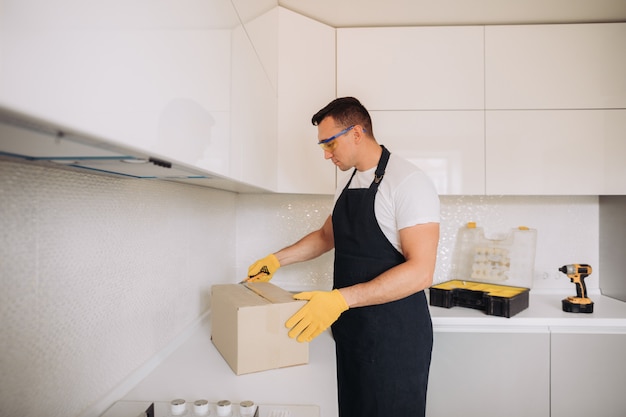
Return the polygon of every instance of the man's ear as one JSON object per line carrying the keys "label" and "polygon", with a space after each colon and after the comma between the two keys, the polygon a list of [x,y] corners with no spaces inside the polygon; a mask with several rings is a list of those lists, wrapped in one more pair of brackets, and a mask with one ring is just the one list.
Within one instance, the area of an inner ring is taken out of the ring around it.
{"label": "man's ear", "polygon": [[356,144],[360,143],[364,137],[364,134],[363,129],[361,125],[357,125],[353,128],[354,132],[354,139]]}

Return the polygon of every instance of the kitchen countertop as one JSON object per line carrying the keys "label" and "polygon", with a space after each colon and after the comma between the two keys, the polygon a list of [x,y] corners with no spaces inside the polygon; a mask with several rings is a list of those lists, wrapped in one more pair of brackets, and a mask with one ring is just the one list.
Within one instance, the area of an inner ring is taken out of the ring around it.
{"label": "kitchen countertop", "polygon": [[510,318],[491,316],[486,315],[483,311],[459,307],[453,307],[449,309],[431,306],[430,310],[435,331],[450,329],[488,328],[498,329],[502,330],[502,327],[520,328],[527,327],[569,328],[573,329],[577,328],[581,331],[592,328],[602,328],[607,332],[611,327],[626,328],[626,303],[600,294],[589,294],[594,304],[594,312],[589,314],[579,313],[569,313],[562,311],[561,300],[572,294],[557,293],[551,294],[534,293],[531,291],[529,297],[529,307]]}
{"label": "kitchen countertop", "polygon": [[[310,343],[309,364],[237,376],[232,371],[213,345],[210,338],[210,320],[205,318],[186,341],[122,398],[127,401],[170,401],[176,398],[182,398],[192,402],[198,399],[206,399],[211,402],[227,399],[234,403],[249,399],[258,404],[315,405],[320,407],[321,416],[337,416],[334,345],[330,332],[324,332]],[[580,314],[566,313],[561,310],[561,300],[568,294],[534,294],[531,290],[529,308],[510,318],[487,316],[482,311],[458,307],[450,308],[430,307],[435,333],[440,332],[539,332],[626,333],[626,303],[598,294],[590,296],[595,304],[593,314]]]}

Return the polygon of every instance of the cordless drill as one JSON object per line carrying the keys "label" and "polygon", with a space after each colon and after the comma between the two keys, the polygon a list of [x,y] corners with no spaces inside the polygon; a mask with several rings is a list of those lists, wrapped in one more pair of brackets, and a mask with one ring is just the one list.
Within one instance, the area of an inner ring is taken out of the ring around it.
{"label": "cordless drill", "polygon": [[575,283],[577,295],[576,297],[568,297],[562,300],[562,308],[564,312],[583,313],[592,313],[594,304],[587,296],[587,291],[584,279],[591,274],[592,270],[591,266],[584,264],[570,264],[559,268],[559,271],[567,275],[570,279],[570,281]]}

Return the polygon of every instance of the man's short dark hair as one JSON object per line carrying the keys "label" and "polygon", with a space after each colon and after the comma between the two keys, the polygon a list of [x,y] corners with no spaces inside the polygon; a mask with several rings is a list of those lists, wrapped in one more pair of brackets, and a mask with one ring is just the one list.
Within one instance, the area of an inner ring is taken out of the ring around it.
{"label": "man's short dark hair", "polygon": [[312,124],[316,126],[327,117],[331,116],[339,127],[345,128],[354,125],[361,125],[373,137],[372,124],[370,116],[366,108],[354,97],[342,97],[332,101],[316,113],[312,118]]}

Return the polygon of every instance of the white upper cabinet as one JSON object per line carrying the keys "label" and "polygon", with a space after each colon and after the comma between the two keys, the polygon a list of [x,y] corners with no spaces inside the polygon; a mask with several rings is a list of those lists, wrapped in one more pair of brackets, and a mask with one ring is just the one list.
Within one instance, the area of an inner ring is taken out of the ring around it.
{"label": "white upper cabinet", "polygon": [[203,2],[189,0],[160,2],[158,8],[149,0],[129,0],[120,10],[118,2],[78,2],[66,0],[5,0],[0,15],[0,105],[31,116],[67,127],[122,147],[162,155],[184,163],[222,174],[229,173],[231,30],[239,20],[230,0]]}
{"label": "white upper cabinet", "polygon": [[268,67],[263,65],[248,32],[248,27],[267,27],[269,31],[276,27],[278,22],[277,10],[273,10],[257,17],[256,21],[232,30],[232,54],[231,115],[230,160],[231,164],[230,177],[265,189],[275,191],[277,186],[276,168],[277,162],[277,94],[271,81],[272,77],[268,72]]}
{"label": "white upper cabinet", "polygon": [[514,26],[486,26],[485,31],[486,109],[585,109],[626,108],[626,23],[602,24],[536,25]]}
{"label": "white upper cabinet", "polygon": [[426,172],[433,181],[439,194],[447,195],[454,194],[483,195],[485,190],[484,112],[480,111],[373,111],[371,113],[374,133],[378,141],[387,147],[391,152],[403,156]]}
{"label": "white upper cabinet", "polygon": [[486,123],[487,139],[486,146],[487,175],[486,194],[499,195],[602,195],[626,193],[626,166],[623,162],[626,151],[626,141],[623,136],[626,131],[626,110],[535,110],[513,111],[487,111]]}
{"label": "white upper cabinet", "polygon": [[626,23],[604,24],[535,25],[519,26],[489,26],[485,28],[486,82],[486,194],[583,195],[626,194],[626,170],[623,159],[626,152]]}
{"label": "white upper cabinet", "polygon": [[353,28],[337,30],[337,96],[353,96],[358,98],[372,114],[374,134],[379,142],[387,146],[391,151],[412,161],[426,172],[434,182],[440,194],[485,194],[484,93],[484,29],[480,27],[404,27],[400,28]]}
{"label": "white upper cabinet", "polygon": [[232,167],[237,177],[247,183],[273,191],[292,193],[333,194],[335,187],[335,167],[323,158],[323,153],[316,144],[318,131],[311,123],[311,116],[320,108],[335,97],[335,29],[281,7],[275,7],[254,17],[253,12],[265,9],[238,0],[235,6],[243,8],[239,15],[245,16],[243,26],[233,32],[232,127],[231,141]]}
{"label": "white upper cabinet", "polygon": [[272,86],[277,90],[278,80],[278,45],[277,41],[278,33],[278,13],[277,0],[231,0],[237,11],[239,17],[257,55],[269,79]]}
{"label": "white upper cabinet", "polygon": [[379,28],[349,28],[337,30],[337,96],[355,96],[370,110],[471,110],[484,108],[484,28],[478,27],[401,27]]}
{"label": "white upper cabinet", "polygon": [[317,145],[317,128],[311,124],[312,115],[335,98],[335,29],[283,8],[279,8],[279,56],[278,67],[279,71],[278,122],[278,188],[279,192],[322,194],[333,194],[335,189],[335,166],[329,161],[325,160],[323,152]]}

